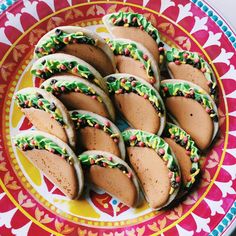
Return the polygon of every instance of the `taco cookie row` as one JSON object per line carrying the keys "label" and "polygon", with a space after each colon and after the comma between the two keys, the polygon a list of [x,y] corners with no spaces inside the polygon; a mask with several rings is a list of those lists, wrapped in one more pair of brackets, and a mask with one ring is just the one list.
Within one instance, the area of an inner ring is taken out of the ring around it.
{"label": "taco cookie row", "polygon": [[[13,138],[14,143],[29,159],[34,164],[67,196],[72,199],[76,199],[81,195],[84,183],[84,178],[82,168],[85,170],[85,179],[108,192],[113,196],[118,198],[125,204],[134,208],[140,201],[139,183],[142,188],[144,194],[151,207],[155,209],[161,208],[169,204],[177,197],[179,197],[188,192],[193,185],[200,172],[199,163],[199,151],[189,136],[183,130],[172,124],[168,124],[165,135],[163,139],[156,135],[139,130],[130,130],[124,131],[120,137],[125,143],[127,150],[127,160],[132,168],[123,160],[117,156],[109,152],[103,151],[87,151],[76,156],[72,149],[64,142],[54,136],[44,132],[38,131],[25,131]],[[184,135],[180,142],[176,137]],[[119,145],[121,150],[125,150],[123,145]],[[101,149],[106,148],[106,143],[104,143]],[[182,174],[183,181],[180,179]]]}
{"label": "taco cookie row", "polygon": [[[41,82],[40,88],[26,88],[18,91],[14,97],[17,105],[38,131],[25,131],[14,137],[13,142],[65,195],[72,199],[78,199],[83,192],[84,180],[104,190],[130,207],[137,207],[142,199],[142,192],[152,209],[160,209],[189,192],[200,175],[200,166],[201,150],[207,150],[216,136],[218,129],[218,113],[216,103],[218,96],[216,80],[212,69],[203,58],[196,53],[174,49],[165,50],[157,29],[141,14],[119,12],[104,16],[103,22],[114,38],[105,40],[96,34],[83,28],[68,26],[59,27],[49,32],[40,39],[36,46],[34,54],[36,60],[30,70],[34,77],[40,78]],[[121,116],[131,128],[121,132],[117,125],[116,115]],[[161,81],[160,65],[168,70],[171,79]]]}

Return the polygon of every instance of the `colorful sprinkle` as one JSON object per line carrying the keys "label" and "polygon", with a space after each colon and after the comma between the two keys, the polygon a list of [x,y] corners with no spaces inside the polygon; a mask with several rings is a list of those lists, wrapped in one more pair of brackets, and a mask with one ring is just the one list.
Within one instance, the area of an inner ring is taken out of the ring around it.
{"label": "colorful sprinkle", "polygon": [[161,155],[161,156],[165,154],[165,150],[161,148],[158,150],[159,155]]}
{"label": "colorful sprinkle", "polygon": [[173,172],[169,172],[168,175],[169,178],[172,178],[173,174]]}
{"label": "colorful sprinkle", "polygon": [[175,60],[175,64],[178,65],[180,65],[181,64],[179,60]]}
{"label": "colorful sprinkle", "polygon": [[145,54],[144,53],[143,58],[146,62],[148,60],[148,56]]}
{"label": "colorful sprinkle", "polygon": [[97,129],[101,128],[100,127],[100,125],[99,124],[95,124],[94,128],[95,127]]}
{"label": "colorful sprinkle", "polygon": [[134,141],[138,138],[134,135],[130,136],[130,141]]}
{"label": "colorful sprinkle", "polygon": [[141,141],[138,143],[139,148],[140,147],[145,147],[145,143]]}
{"label": "colorful sprinkle", "polygon": [[180,176],[177,176],[176,178],[176,182],[179,183],[180,183],[181,179]]}

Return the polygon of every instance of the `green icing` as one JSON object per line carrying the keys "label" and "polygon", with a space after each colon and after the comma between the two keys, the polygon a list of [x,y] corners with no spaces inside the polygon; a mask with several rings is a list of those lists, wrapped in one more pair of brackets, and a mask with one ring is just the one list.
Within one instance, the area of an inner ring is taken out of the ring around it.
{"label": "green icing", "polygon": [[194,141],[191,138],[189,134],[188,134],[183,130],[177,126],[173,124],[167,122],[165,128],[163,132],[163,136],[169,138],[173,139],[176,143],[180,145],[184,148],[186,149],[186,154],[188,154],[192,163],[192,166],[190,172],[190,178],[188,182],[187,182],[185,186],[186,190],[192,187],[192,186],[195,181],[197,176],[200,172],[200,168],[199,161],[200,157],[199,154],[199,150],[196,146]]}
{"label": "green icing", "polygon": [[214,122],[218,122],[218,118],[217,111],[214,110],[214,106],[213,102],[209,99],[209,95],[202,89],[200,90],[183,81],[184,82],[173,82],[175,83],[169,82],[165,82],[161,83],[161,87],[160,92],[162,96],[164,99],[168,97],[175,96],[184,96],[184,97],[193,99],[200,103],[203,107],[207,111]]}
{"label": "green icing", "polygon": [[44,82],[41,88],[45,89],[45,90],[54,94],[60,94],[70,92],[76,92],[85,94],[91,96],[95,96],[96,98],[99,102],[103,102],[101,97],[96,93],[94,89],[79,81],[76,81],[60,80],[53,79],[49,82],[48,80]]}
{"label": "green icing", "polygon": [[[128,146],[135,147],[133,146],[147,147],[152,149],[157,152],[157,153],[162,159],[166,164],[169,170],[171,186],[170,194],[174,193],[174,189],[178,188],[180,184],[179,168],[175,159],[169,146],[163,139],[158,136],[144,131],[138,130],[127,130],[121,133],[126,145]],[[175,180],[179,179],[179,181]]]}
{"label": "green icing", "polygon": [[166,51],[166,59],[167,63],[174,62],[178,61],[178,64],[187,64],[191,65],[196,68],[202,71],[205,77],[208,82],[209,90],[210,88],[210,93],[213,98],[216,98],[216,88],[217,84],[213,73],[210,67],[202,57],[197,53],[192,52],[188,51],[181,51],[175,48],[170,49],[172,50]]}
{"label": "green icing", "polygon": [[54,53],[60,50],[68,44],[76,43],[81,44],[83,44],[96,45],[96,41],[93,39],[85,35],[84,34],[83,32],[69,33],[64,32],[58,29],[57,29],[53,35],[47,40],[40,45],[35,50],[35,54],[36,54],[38,58],[42,57],[46,55]]}
{"label": "green icing", "polygon": [[119,138],[119,134],[115,133],[114,132],[109,126],[109,125],[103,123],[94,117],[88,114],[82,114],[76,111],[74,111],[70,113],[70,115],[77,129],[87,127],[87,126],[91,127],[95,127],[96,123],[97,124],[99,125],[99,129],[101,129],[105,132],[109,134],[111,137],[111,138],[115,139]]}
{"label": "green icing", "polygon": [[99,82],[95,77],[94,75],[86,66],[82,65],[75,61],[61,60],[61,61],[53,59],[47,60],[45,59],[39,63],[35,64],[32,70],[31,71],[32,74],[43,79],[47,79],[58,73],[68,72],[79,76],[80,77],[87,79],[92,82],[97,84],[100,86]]}
{"label": "green icing", "polygon": [[109,77],[108,76],[107,82],[109,93],[128,93],[133,92],[137,94],[142,97],[146,95],[148,99],[160,115],[164,114],[164,110],[165,110],[160,99],[157,95],[157,92],[153,89],[152,89],[143,83],[139,81],[133,77],[117,78],[111,76],[110,78],[114,78],[116,79],[109,79]]}
{"label": "green icing", "polygon": [[138,27],[140,28],[149,34],[157,43],[157,45],[160,41],[160,39],[158,31],[143,15],[135,13],[127,12],[117,12],[119,13],[114,13],[110,15],[109,19],[109,23],[110,23],[116,26],[133,27]]}
{"label": "green icing", "polygon": [[85,166],[89,167],[92,165],[98,165],[102,167],[117,168],[118,168],[126,174],[130,174],[127,168],[123,165],[114,161],[112,158],[113,157],[107,158],[105,158],[105,157],[101,155],[91,154],[82,154],[78,156],[78,158],[83,166]]}
{"label": "green icing", "polygon": [[51,102],[43,97],[41,94],[32,92],[27,92],[29,93],[19,93],[14,97],[17,105],[22,108],[32,108],[43,110],[52,115],[53,118],[57,121],[63,126],[66,125],[66,124],[63,119],[61,112],[56,106],[53,102]]}
{"label": "green icing", "polygon": [[151,59],[146,56],[140,49],[138,49],[136,44],[134,43],[129,43],[116,40],[108,40],[107,42],[109,46],[112,50],[115,56],[116,55],[122,55],[130,57],[136,60],[139,60],[143,65],[146,71],[148,77],[151,83],[155,83],[151,81],[154,80],[154,73],[152,69],[152,64]]}
{"label": "green icing", "polygon": [[13,141],[15,145],[16,146],[23,151],[25,151],[35,149],[46,150],[50,152],[54,153],[63,157],[64,158],[69,160],[69,163],[72,163],[73,158],[69,155],[66,149],[59,146],[52,140],[40,134],[27,134],[23,136],[21,135],[19,135],[13,138]]}

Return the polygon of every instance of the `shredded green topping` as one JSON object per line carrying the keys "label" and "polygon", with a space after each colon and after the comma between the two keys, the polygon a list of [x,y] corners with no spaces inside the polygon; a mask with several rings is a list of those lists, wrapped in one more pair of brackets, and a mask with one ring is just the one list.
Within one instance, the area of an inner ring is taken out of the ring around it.
{"label": "shredded green topping", "polygon": [[160,40],[159,34],[158,31],[143,15],[135,13],[129,12],[117,12],[119,13],[114,13],[110,15],[109,20],[110,23],[116,26],[133,27],[138,27],[146,32],[159,44]]}
{"label": "shredded green topping", "polygon": [[24,136],[20,135],[15,136],[13,139],[14,145],[16,146],[23,151],[26,151],[35,149],[46,150],[50,152],[58,155],[64,158],[69,161],[70,165],[71,164],[73,163],[73,159],[68,153],[66,149],[59,146],[52,140],[40,134],[25,134]]}
{"label": "shredded green topping", "polygon": [[163,115],[165,110],[161,98],[158,93],[158,92],[153,89],[152,89],[143,83],[139,81],[134,77],[130,76],[131,77],[120,78],[116,78],[112,76],[111,76],[107,78],[107,83],[109,91],[109,93],[114,94],[133,93],[134,93],[150,101],[150,102],[157,112],[158,112],[159,116]]}
{"label": "shredded green topping", "polygon": [[94,89],[90,87],[83,83],[84,82],[73,80],[75,81],[63,80],[59,79],[61,80],[51,79],[53,80],[46,80],[41,86],[41,88],[56,95],[71,92],[76,92],[84,94],[90,96],[92,96],[92,98],[97,100],[102,103],[103,102],[101,97],[98,95]]}
{"label": "shredded green topping", "polygon": [[125,56],[130,57],[141,62],[145,69],[148,77],[150,81],[150,83],[154,84],[156,82],[154,77],[154,73],[152,69],[152,64],[151,60],[145,53],[136,47],[138,46],[134,43],[130,43],[124,42],[117,40],[108,40],[107,42],[109,46],[112,50],[115,56],[116,55],[121,55]]}
{"label": "shredded green topping", "polygon": [[63,126],[67,125],[66,124],[63,119],[61,112],[56,106],[55,103],[51,102],[43,97],[40,93],[31,91],[33,92],[23,93],[17,93],[17,94],[14,98],[17,105],[22,108],[33,108],[41,110],[43,110],[48,113],[51,114],[52,118],[53,118]]}
{"label": "shredded green topping", "polygon": [[175,142],[181,146],[186,149],[186,154],[190,156],[190,159],[192,163],[192,167],[191,167],[189,179],[185,186],[184,185],[185,189],[186,190],[190,189],[195,181],[197,176],[200,172],[200,164],[199,166],[200,153],[199,149],[196,147],[195,143],[192,139],[189,134],[188,134],[183,130],[177,126],[173,124],[167,122],[162,136],[173,139]]}
{"label": "shredded green topping", "polygon": [[210,93],[213,99],[216,99],[217,93],[217,88],[216,90],[217,85],[216,80],[215,78],[212,70],[206,61],[197,53],[192,52],[188,51],[181,51],[175,48],[170,49],[172,50],[166,51],[166,59],[167,63],[174,62],[178,65],[181,64],[187,64],[191,65],[196,68],[200,70],[201,70],[205,77],[208,82]]}
{"label": "shredded green topping", "polygon": [[76,129],[78,129],[86,127],[94,127],[94,128],[103,130],[105,132],[110,135],[110,136],[114,141],[118,141],[119,137],[119,134],[114,132],[110,126],[110,123],[103,123],[94,117],[89,114],[84,114],[80,113],[77,111],[73,111],[69,113],[75,125]]}
{"label": "shredded green topping", "polygon": [[114,161],[112,157],[109,157],[107,158],[101,155],[91,154],[82,154],[78,156],[78,158],[80,161],[82,165],[82,166],[89,167],[92,165],[97,165],[103,167],[114,168],[118,168],[125,174],[130,178],[131,178],[131,174],[126,167],[126,166],[123,165]]}
{"label": "shredded green topping", "polygon": [[59,51],[68,44],[76,43],[81,44],[83,44],[96,45],[96,41],[93,39],[85,35],[84,34],[83,32],[69,33],[63,32],[62,30],[58,29],[56,29],[54,34],[46,41],[41,44],[40,46],[35,49],[35,53],[37,56],[39,58],[49,54],[52,54],[58,51]]}
{"label": "shredded green topping", "polygon": [[183,96],[187,98],[193,99],[200,103],[213,120],[214,122],[218,122],[218,118],[217,111],[214,110],[214,106],[212,101],[210,100],[209,95],[202,89],[200,90],[193,87],[188,83],[183,81],[181,82],[174,82],[176,83],[169,82],[165,82],[161,83],[161,88],[160,92],[162,96],[163,99],[173,96]]}
{"label": "shredded green topping", "polygon": [[152,149],[157,152],[157,153],[162,159],[166,164],[168,169],[169,169],[169,175],[171,184],[171,188],[169,194],[172,194],[176,188],[180,187],[181,178],[180,180],[179,169],[177,163],[171,150],[169,146],[163,139],[158,136],[144,131],[138,130],[127,130],[123,132],[122,131],[122,135],[126,145],[129,147],[135,147],[133,146],[143,147],[147,147]]}
{"label": "shredded green topping", "polygon": [[42,63],[35,63],[32,70],[31,71],[32,74],[36,76],[46,80],[47,79],[58,73],[68,72],[76,75],[83,78],[87,79],[92,82],[97,83],[99,83],[98,82],[94,75],[86,66],[82,65],[75,61],[63,60],[50,59],[46,59],[42,61],[40,62]]}

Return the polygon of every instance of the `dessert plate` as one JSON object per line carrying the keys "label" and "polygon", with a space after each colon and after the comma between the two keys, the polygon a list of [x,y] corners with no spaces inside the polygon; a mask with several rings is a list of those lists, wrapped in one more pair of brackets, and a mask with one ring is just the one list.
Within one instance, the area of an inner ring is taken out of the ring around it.
{"label": "dessert plate", "polygon": [[[236,178],[236,78],[236,39],[235,35],[225,21],[203,1],[193,0],[146,0],[106,1],[47,0],[21,1],[16,2],[0,15],[0,112],[1,116],[0,135],[0,229],[1,235],[56,235],[117,235],[160,235],[218,235],[226,231],[235,219],[236,209],[235,198]],[[145,202],[139,207],[135,209],[129,208],[107,194],[97,189],[88,189],[83,199],[79,201],[68,200],[61,192],[12,145],[11,136],[22,130],[34,129],[29,122],[16,107],[12,100],[13,94],[21,88],[32,86],[39,86],[39,80],[33,80],[29,71],[33,61],[32,57],[34,46],[42,35],[54,28],[61,25],[74,25],[86,27],[98,33],[105,38],[110,37],[101,20],[104,15],[120,10],[137,12],[145,15],[158,29],[164,42],[170,46],[200,52],[215,71],[220,92],[219,102],[220,126],[219,136],[210,149],[202,159],[202,178],[198,185],[183,201],[172,208],[160,211],[152,211]]]}

